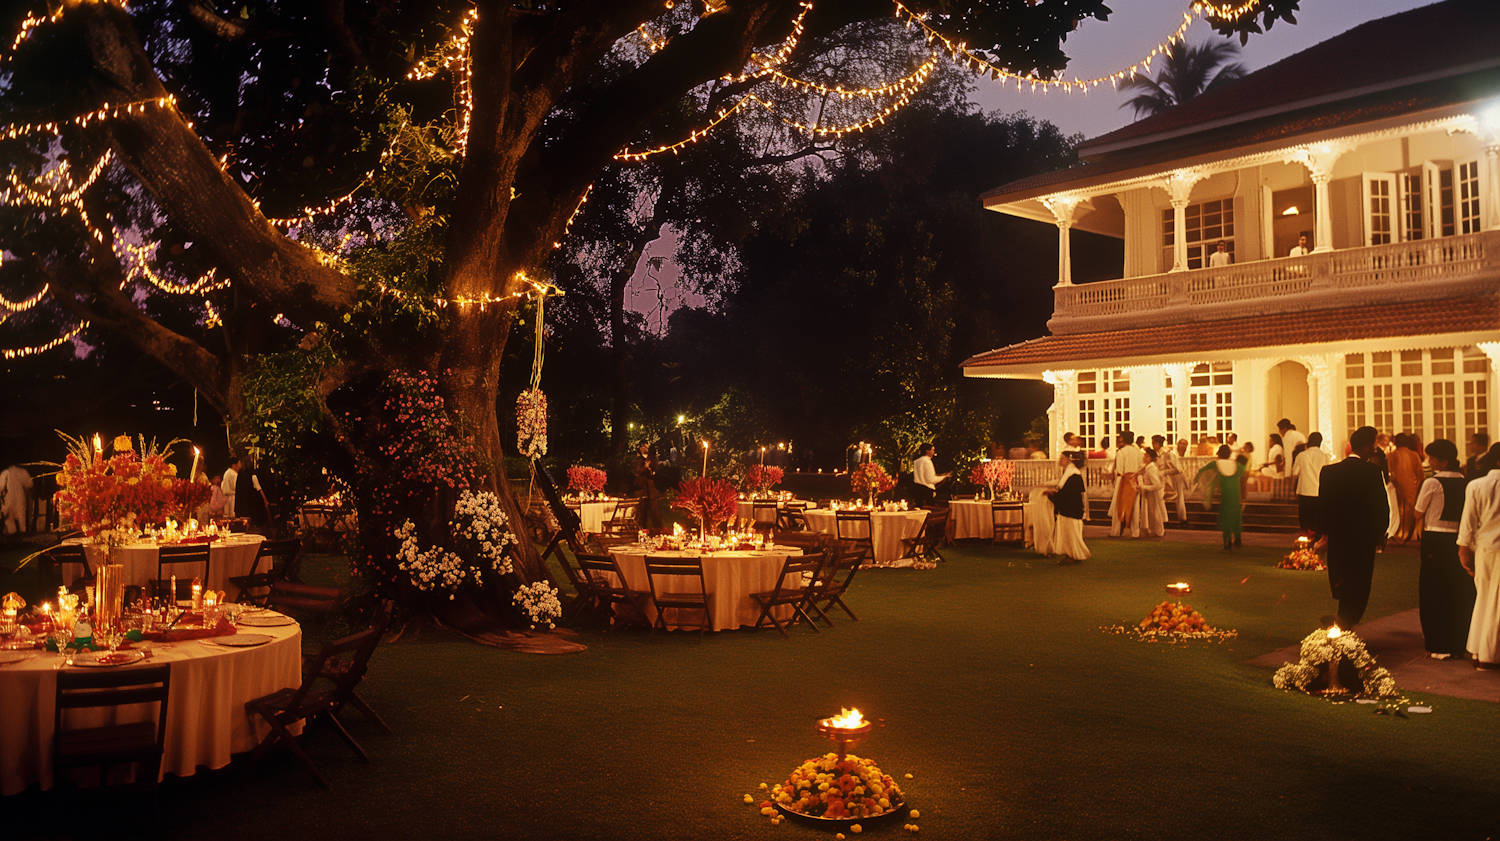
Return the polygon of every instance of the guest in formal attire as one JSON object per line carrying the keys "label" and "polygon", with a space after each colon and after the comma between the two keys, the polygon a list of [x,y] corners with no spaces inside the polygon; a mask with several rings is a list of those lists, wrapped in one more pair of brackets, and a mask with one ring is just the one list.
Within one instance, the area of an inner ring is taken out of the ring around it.
{"label": "guest in formal attire", "polygon": [[1174,498],[1179,523],[1187,523],[1187,512],[1188,480],[1184,462],[1189,444],[1186,438],[1178,439],[1175,450],[1165,447],[1159,460],[1165,483],[1171,491]]}
{"label": "guest in formal attire", "polygon": [[1476,666],[1483,671],[1500,670],[1500,445],[1495,445],[1476,461],[1476,466],[1486,473],[1468,485],[1457,538],[1461,563],[1476,582],[1476,598],[1467,641],[1467,649],[1476,659]]}
{"label": "guest in formal attire", "polygon": [[1247,475],[1244,464],[1233,457],[1233,452],[1228,444],[1222,444],[1218,450],[1216,460],[1200,469],[1197,479],[1204,508],[1210,510],[1216,489],[1219,499],[1218,523],[1223,539],[1223,549],[1228,550],[1242,543],[1242,511]]}
{"label": "guest in formal attire", "polygon": [[1143,464],[1142,450],[1134,445],[1134,435],[1128,431],[1121,431],[1116,438],[1118,447],[1113,464],[1114,485],[1109,512],[1111,520],[1110,536],[1121,536],[1127,533],[1132,537],[1139,536],[1139,522],[1134,516],[1137,490],[1136,485],[1136,476]]}
{"label": "guest in formal attire", "polygon": [[1329,455],[1322,449],[1323,437],[1321,432],[1313,431],[1307,441],[1307,446],[1293,461],[1293,475],[1295,479],[1298,506],[1299,528],[1311,535],[1321,535],[1317,511],[1320,487],[1319,478],[1322,469],[1330,463]]}
{"label": "guest in formal attire", "polygon": [[1377,430],[1363,425],[1352,434],[1349,441],[1352,456],[1322,469],[1319,480],[1319,531],[1327,536],[1327,566],[1332,596],[1339,601],[1337,619],[1342,628],[1351,628],[1361,620],[1369,599],[1376,550],[1383,542],[1389,525],[1390,511],[1380,468],[1369,460],[1375,455]]}
{"label": "guest in formal attire", "polygon": [[1456,445],[1444,438],[1427,445],[1426,452],[1435,475],[1423,483],[1415,504],[1415,513],[1425,522],[1420,536],[1419,613],[1426,648],[1435,659],[1464,656],[1476,595],[1475,582],[1460,562],[1457,540],[1467,481],[1461,472]]}
{"label": "guest in formal attire", "polygon": [[1402,544],[1420,535],[1421,527],[1415,512],[1416,498],[1423,483],[1424,473],[1419,445],[1414,437],[1406,433],[1400,433],[1395,438],[1395,447],[1388,457],[1388,467],[1395,493],[1399,519],[1396,537]]}
{"label": "guest in formal attire", "polygon": [[243,465],[242,460],[236,456],[232,456],[228,467],[223,475],[222,489],[225,498],[224,517],[231,519],[236,517],[236,498],[239,472]]}
{"label": "guest in formal attire", "polygon": [[1215,252],[1209,257],[1209,267],[1226,267],[1232,264],[1232,257],[1228,251],[1226,242],[1221,240],[1217,243]]}
{"label": "guest in formal attire", "polygon": [[1283,448],[1288,464],[1282,473],[1289,476],[1294,465],[1293,453],[1299,445],[1305,446],[1308,440],[1288,418],[1282,418],[1277,422],[1277,426]]}
{"label": "guest in formal attire", "polygon": [[1157,464],[1157,453],[1150,448],[1142,451],[1143,463],[1136,480],[1138,492],[1137,505],[1137,517],[1141,529],[1151,536],[1160,537],[1164,535],[1167,514],[1164,498],[1165,483],[1161,471]]}
{"label": "guest in formal attire", "polygon": [[199,511],[198,519],[206,523],[211,520],[224,517],[226,499],[222,489],[223,475],[215,475],[208,481],[211,488],[210,498]]}
{"label": "guest in formal attire", "polygon": [[1282,437],[1279,433],[1272,433],[1265,463],[1260,472],[1269,478],[1276,479],[1286,478],[1287,473],[1287,460]]}
{"label": "guest in formal attire", "polygon": [[1471,482],[1485,475],[1487,471],[1478,465],[1478,461],[1490,447],[1489,435],[1484,432],[1476,432],[1471,436],[1467,445],[1468,456],[1464,469],[1466,478]]}
{"label": "guest in formal attire", "polygon": [[918,449],[919,455],[913,463],[914,498],[919,507],[934,503],[938,486],[949,478],[949,474],[937,474],[933,461],[936,454],[935,445],[923,442]]}
{"label": "guest in formal attire", "polygon": [[638,445],[632,482],[632,494],[641,501],[637,516],[639,523],[648,529],[659,529],[663,527],[657,500],[658,492],[655,481],[657,465],[651,451],[651,444],[645,440]]}
{"label": "guest in formal attire", "polygon": [[1385,538],[1377,549],[1377,553],[1383,552],[1385,544],[1397,533],[1400,523],[1400,513],[1395,488],[1392,482],[1389,467],[1388,455],[1377,447],[1376,451],[1367,459],[1380,469],[1388,505],[1389,520]]}
{"label": "guest in formal attire", "polygon": [[1057,516],[1051,544],[1051,552],[1065,556],[1063,563],[1078,563],[1089,558],[1090,553],[1083,539],[1083,521],[1086,514],[1086,491],[1082,472],[1086,455],[1080,450],[1061,457],[1059,462],[1065,465],[1060,485],[1048,491]]}
{"label": "guest in formal attire", "polygon": [[1309,240],[1306,234],[1299,235],[1298,244],[1291,249],[1288,255],[1290,257],[1296,257],[1305,256],[1310,253]]}

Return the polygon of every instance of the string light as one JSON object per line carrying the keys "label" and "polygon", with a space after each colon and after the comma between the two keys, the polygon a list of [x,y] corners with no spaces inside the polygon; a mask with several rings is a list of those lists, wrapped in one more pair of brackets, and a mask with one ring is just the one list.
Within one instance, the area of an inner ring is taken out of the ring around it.
{"label": "string light", "polygon": [[753,52],[750,63],[759,67],[737,74],[727,74],[720,79],[723,81],[736,83],[755,78],[760,78],[775,71],[775,69],[788,60],[798,44],[804,29],[803,22],[813,7],[812,2],[801,2],[802,10],[792,22],[792,31],[775,52],[768,55]]}
{"label": "string light", "polygon": [[645,42],[650,53],[655,53],[666,47],[670,40],[669,38],[664,38],[659,40],[653,37],[647,28],[647,24],[644,22],[637,27],[636,31]]}
{"label": "string light", "polygon": [[774,70],[769,74],[788,87],[801,89],[848,98],[864,97],[874,98],[920,87],[935,68],[941,54],[934,52],[911,74],[888,84],[872,88],[847,89],[840,86],[831,86],[799,79]]}
{"label": "string light", "polygon": [[751,95],[746,95],[727,108],[720,110],[715,118],[702,128],[696,129],[685,139],[674,143],[632,152],[628,147],[613,156],[614,159],[624,161],[639,161],[653,155],[669,151],[675,152],[683,147],[696,142],[752,100],[760,101]]}
{"label": "string light", "polygon": [[44,23],[55,22],[61,19],[64,10],[60,6],[57,11],[45,17],[37,16],[28,13],[26,17],[22,22],[18,33],[13,40],[10,52],[0,60],[0,66],[12,59],[16,51],[25,41],[29,39],[37,27]]}
{"label": "string light", "polygon": [[[578,217],[589,198],[593,184],[591,183],[587,187],[575,208],[566,221],[562,231],[562,236],[566,237],[575,219]],[[554,250],[561,248],[561,241],[554,241],[552,245]]]}
{"label": "string light", "polygon": [[210,268],[206,273],[190,283],[182,284],[174,284],[160,278],[150,267],[147,257],[148,252],[154,253],[158,246],[135,246],[125,242],[124,247],[126,254],[120,256],[129,266],[125,279],[119,284],[122,290],[130,280],[140,276],[148,281],[151,285],[165,293],[177,295],[200,295],[230,287],[230,279],[215,279],[217,268]]}
{"label": "string light", "polygon": [[0,306],[12,313],[23,312],[32,308],[42,300],[50,289],[50,284],[44,284],[43,288],[28,299],[14,302],[7,299],[0,293]]}
{"label": "string light", "polygon": [[[14,172],[7,173],[7,180],[27,203],[40,206],[57,207],[76,204],[84,193],[100,176],[112,159],[112,150],[106,150],[90,170],[82,182],[74,185],[71,178],[69,162],[64,160],[40,176],[39,182],[53,182],[46,193],[21,181]],[[55,195],[52,191],[59,187],[65,187],[67,192]]]}
{"label": "string light", "polygon": [[483,312],[488,306],[536,297],[560,296],[566,293],[554,284],[539,282],[531,279],[523,272],[517,272],[515,276],[520,282],[530,288],[500,296],[484,293],[478,296],[460,296],[453,298],[446,298],[439,296],[428,296],[407,292],[390,287],[382,281],[378,283],[379,293],[389,295],[399,300],[431,305],[438,308],[478,306]]}
{"label": "string light", "polygon": [[91,112],[60,122],[29,123],[9,124],[3,128],[3,139],[14,139],[31,134],[45,133],[59,134],[65,126],[87,127],[91,123],[137,113],[145,113],[146,109],[152,107],[175,107],[176,101],[174,96],[169,94],[158,98],[119,104],[106,104]]}
{"label": "string light", "polygon": [[80,322],[77,326],[63,335],[44,344],[18,348],[8,348],[0,349],[0,356],[8,360],[40,354],[59,346],[71,340],[89,326],[89,322],[85,320]]}

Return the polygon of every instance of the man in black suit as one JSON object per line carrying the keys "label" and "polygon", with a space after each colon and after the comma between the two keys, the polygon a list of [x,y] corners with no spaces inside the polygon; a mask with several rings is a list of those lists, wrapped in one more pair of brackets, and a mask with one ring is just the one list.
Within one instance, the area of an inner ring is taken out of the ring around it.
{"label": "man in black suit", "polygon": [[1364,425],[1350,436],[1351,455],[1340,462],[1326,466],[1321,470],[1318,509],[1321,532],[1327,536],[1327,567],[1332,594],[1339,602],[1337,618],[1341,628],[1351,628],[1359,622],[1369,601],[1375,554],[1389,527],[1390,508],[1380,468],[1368,460],[1374,452],[1378,430]]}

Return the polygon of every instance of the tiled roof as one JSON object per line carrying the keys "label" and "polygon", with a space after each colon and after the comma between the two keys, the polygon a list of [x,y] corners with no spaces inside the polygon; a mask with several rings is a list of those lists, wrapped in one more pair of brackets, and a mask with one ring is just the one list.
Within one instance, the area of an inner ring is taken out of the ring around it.
{"label": "tiled roof", "polygon": [[1086,155],[1091,148],[1279,106],[1285,103],[1334,96],[1340,93],[1463,66],[1495,57],[1500,50],[1500,17],[1495,0],[1449,0],[1368,22],[1254,72],[1239,81],[1085,143],[1080,150]]}
{"label": "tiled roof", "polygon": [[1370,339],[1500,330],[1500,300],[1493,296],[1267,315],[1246,318],[1060,336],[1049,336],[976,355],[961,364],[965,368],[1146,357]]}

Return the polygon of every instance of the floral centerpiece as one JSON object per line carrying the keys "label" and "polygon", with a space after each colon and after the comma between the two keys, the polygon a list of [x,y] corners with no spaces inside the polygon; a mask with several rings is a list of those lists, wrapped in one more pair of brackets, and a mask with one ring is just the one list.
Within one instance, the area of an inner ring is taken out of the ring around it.
{"label": "floral centerpiece", "polygon": [[518,397],[516,408],[517,430],[517,446],[521,455],[529,459],[535,459],[547,453],[547,404],[545,395],[538,387],[522,391]]}
{"label": "floral centerpiece", "polygon": [[1335,627],[1327,629],[1317,629],[1302,640],[1299,664],[1286,663],[1273,675],[1273,684],[1277,689],[1306,691],[1321,676],[1327,676],[1336,685],[1340,659],[1347,661],[1357,675],[1360,686],[1347,688],[1353,695],[1378,699],[1399,699],[1400,693],[1389,671],[1377,665],[1374,656],[1369,653],[1364,642],[1352,631],[1346,631]]}
{"label": "floral centerpiece", "polygon": [[211,500],[213,485],[184,479],[175,479],[171,487],[172,507],[176,519],[185,522],[195,518],[195,513]]}
{"label": "floral centerpiece", "polygon": [[592,467],[579,465],[568,467],[567,472],[568,488],[577,491],[581,494],[603,492],[607,479],[607,474],[604,470]]}
{"label": "floral centerpiece", "polygon": [[774,806],[802,815],[843,820],[877,817],[901,808],[905,802],[899,785],[875,765],[873,760],[847,753],[842,759],[837,753],[829,753],[821,757],[809,759],[793,770],[785,781],[770,788],[771,799],[761,802],[762,814],[774,815]]}
{"label": "floral centerpiece", "polygon": [[745,475],[742,486],[745,491],[753,495],[762,496],[769,494],[772,488],[782,481],[784,474],[782,468],[775,466],[766,466],[757,464],[750,466]]}
{"label": "floral centerpiece", "polygon": [[558,591],[545,581],[538,581],[533,583],[520,586],[512,595],[513,602],[529,621],[532,630],[543,624],[549,629],[555,628],[555,621],[562,615],[562,607],[557,595]]}
{"label": "floral centerpiece", "polygon": [[871,461],[862,464],[850,474],[851,488],[856,494],[869,496],[869,503],[873,509],[877,495],[893,489],[896,483],[879,463]]}
{"label": "floral centerpiece", "polygon": [[[106,552],[135,538],[144,525],[161,525],[176,508],[176,485],[187,481],[175,479],[176,467],[166,462],[167,453],[158,448],[154,440],[148,444],[142,439],[139,453],[128,435],[115,437],[106,458],[102,440],[96,435],[92,447],[82,439],[59,433],[67,443],[69,451],[57,474],[59,489],[54,498],[61,518],[74,524],[94,543],[105,547]],[[177,441],[167,443],[168,452]]]}
{"label": "floral centerpiece", "polygon": [[1303,535],[1298,537],[1295,549],[1286,555],[1278,564],[1278,568],[1294,570],[1317,571],[1325,571],[1326,567],[1309,536]]}
{"label": "floral centerpiece", "polygon": [[1009,489],[1014,473],[1014,463],[1006,459],[991,459],[979,462],[972,470],[969,477],[969,482],[982,487],[988,487],[990,499],[996,498],[996,492]]}
{"label": "floral centerpiece", "polygon": [[1145,619],[1133,626],[1108,626],[1105,630],[1112,633],[1131,635],[1143,641],[1176,643],[1188,640],[1201,639],[1221,642],[1237,637],[1237,631],[1214,629],[1200,613],[1190,605],[1177,601],[1163,601],[1154,607]]}
{"label": "floral centerpiece", "polygon": [[737,515],[738,494],[733,484],[726,480],[707,479],[699,477],[681,482],[676,498],[671,506],[685,511],[700,523],[701,537],[705,537],[708,529]]}
{"label": "floral centerpiece", "polygon": [[407,519],[394,533],[401,546],[397,552],[398,568],[407,573],[413,585],[423,592],[443,591],[451,601],[466,580],[481,586],[485,571],[492,571],[503,576],[514,571],[507,551],[516,544],[516,536],[509,530],[508,519],[498,497],[494,493],[465,491],[460,493],[449,527],[449,546],[437,545],[422,549],[415,524]]}

